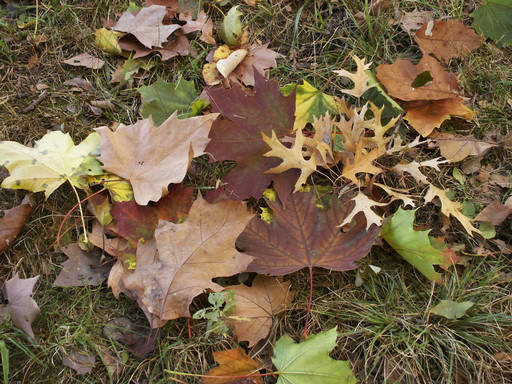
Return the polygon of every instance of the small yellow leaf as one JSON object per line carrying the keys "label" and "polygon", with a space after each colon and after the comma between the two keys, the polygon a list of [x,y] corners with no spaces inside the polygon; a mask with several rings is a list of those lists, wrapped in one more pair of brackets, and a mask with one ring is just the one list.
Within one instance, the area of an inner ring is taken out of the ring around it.
{"label": "small yellow leaf", "polygon": [[118,43],[119,38],[125,35],[125,33],[114,31],[109,30],[105,28],[99,28],[101,29],[96,29],[95,34],[95,40],[94,44],[99,48],[105,52],[111,54],[121,54],[122,50]]}

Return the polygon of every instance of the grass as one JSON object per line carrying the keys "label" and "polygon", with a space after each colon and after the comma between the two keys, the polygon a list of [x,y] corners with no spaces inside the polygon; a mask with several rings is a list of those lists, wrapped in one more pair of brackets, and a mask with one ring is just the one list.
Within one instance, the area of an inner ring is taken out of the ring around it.
{"label": "grass", "polygon": [[[337,326],[340,337],[332,357],[349,360],[359,380],[364,383],[512,383],[511,363],[512,307],[509,293],[512,264],[509,253],[500,253],[495,242],[470,239],[456,228],[447,232],[449,243],[466,253],[465,263],[447,272],[445,286],[432,285],[388,248],[376,247],[361,264],[382,266],[380,274],[364,274],[362,286],[355,286],[356,272],[340,273],[314,269],[314,292],[309,332],[316,333]],[[167,370],[202,374],[214,366],[212,352],[239,346],[232,338],[212,334],[206,339],[206,321],[192,321],[192,338],[188,339],[187,324],[183,318],[168,323],[159,333],[157,350],[146,358],[135,358],[123,343],[105,335],[104,328],[111,320],[122,316],[141,326],[147,324],[143,313],[122,294],[118,301],[107,287],[52,288],[65,256],[54,251],[55,236],[62,219],[75,203],[70,187],[63,187],[46,201],[38,195],[39,204],[23,232],[3,256],[0,278],[5,279],[17,273],[26,278],[41,275],[34,297],[43,311],[34,324],[36,341],[31,340],[9,322],[0,325],[0,352],[4,382],[99,383],[167,383]],[[94,128],[118,122],[127,124],[139,118],[140,97],[134,86],[109,83],[111,76],[124,59],[105,55],[93,45],[93,32],[109,17],[114,19],[129,5],[122,0],[75,3],[71,1],[39,1],[37,16],[34,6],[21,8],[26,15],[38,18],[38,22],[21,29],[6,10],[0,10],[0,138],[28,144],[40,138],[48,130],[62,127],[78,141]],[[351,52],[376,64],[393,62],[399,57],[416,60],[422,55],[408,34],[396,23],[393,9],[371,17],[365,1],[288,1],[261,1],[256,8],[241,6],[253,41],[270,42],[270,47],[284,55],[269,75],[283,85],[304,80],[334,96],[349,84],[337,75],[331,79],[332,71],[342,67],[354,71],[356,65],[349,57]],[[483,138],[507,136],[511,129],[512,49],[498,49],[488,42],[464,60],[452,60],[447,66],[457,74],[461,88],[478,114],[472,122],[446,121],[442,129]],[[297,293],[294,304],[276,323],[267,347],[258,353],[262,365],[270,368],[271,346],[285,333],[299,340],[304,326],[309,289],[309,274],[304,269],[289,276]],[[196,55],[163,62],[154,57],[154,68],[141,72],[140,84],[149,85],[159,77],[175,83],[181,77],[194,81],[199,90],[203,85],[201,70],[210,47],[198,40],[191,42]],[[428,175],[438,184],[455,191],[459,201],[473,201],[478,209],[497,199],[504,201],[511,191],[482,181],[470,174],[463,187],[452,177],[452,166],[445,166],[442,172]],[[455,16],[470,25],[468,1],[425,1],[397,1],[397,10],[433,10],[438,17]],[[211,188],[227,168],[198,158],[186,180],[200,189]],[[427,312],[441,300],[472,301],[474,305],[463,320],[447,320]],[[96,363],[91,373],[80,377],[61,363],[62,357],[76,351],[96,352]],[[510,150],[501,145],[488,153],[481,162],[491,172],[512,173]],[[61,61],[84,51],[107,60],[106,68],[96,72],[64,65]],[[431,204],[416,213],[418,224],[434,223],[432,234],[442,234],[438,209]],[[24,192],[0,189],[0,210],[20,203]],[[93,87],[91,91],[74,92],[62,83],[81,74]],[[116,107],[97,116],[86,107],[89,100],[111,100]],[[37,84],[46,84],[49,96],[28,114],[19,112],[39,95]],[[73,214],[63,243],[76,241],[80,233],[79,217]],[[497,240],[510,245],[510,218],[497,228]],[[223,17],[210,2],[204,6],[218,28]],[[29,69],[29,58],[36,56],[37,65]],[[190,311],[195,312],[204,298],[199,298]],[[112,359],[119,368],[107,373]],[[357,22],[356,13],[362,11],[364,23]],[[471,255],[493,253],[486,257]],[[398,181],[389,174],[390,182]]]}

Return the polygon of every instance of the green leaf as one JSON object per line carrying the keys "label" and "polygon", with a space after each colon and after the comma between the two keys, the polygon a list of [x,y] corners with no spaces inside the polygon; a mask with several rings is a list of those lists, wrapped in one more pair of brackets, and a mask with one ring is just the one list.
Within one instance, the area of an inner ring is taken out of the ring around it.
{"label": "green leaf", "polygon": [[390,246],[408,262],[416,268],[429,279],[443,285],[442,275],[434,270],[434,265],[438,265],[446,267],[454,261],[453,253],[447,248],[443,249],[439,246],[433,247],[431,240],[432,238],[427,235],[431,230],[421,231],[417,231],[413,229],[415,210],[404,210],[400,208],[389,221],[384,224],[381,231],[382,236]]}
{"label": "green leaf", "polygon": [[509,0],[489,0],[484,4],[469,15],[473,18],[473,27],[480,33],[496,42],[499,47],[512,44],[512,2]]}
{"label": "green leaf", "polygon": [[276,343],[272,360],[279,372],[279,378],[277,384],[355,384],[357,380],[351,369],[348,361],[339,361],[332,359],[329,355],[330,351],[336,346],[337,330],[334,328],[330,330],[319,334],[310,336],[308,339],[297,344],[290,337],[286,336],[281,337]]}
{"label": "green leaf", "polygon": [[466,315],[467,310],[472,307],[474,303],[469,301],[461,302],[460,303],[448,300],[442,300],[439,304],[434,307],[430,309],[430,313],[450,319],[458,319]]}
{"label": "green leaf", "polygon": [[130,0],[127,10],[124,12],[128,12],[133,13],[138,11],[142,9],[141,7],[131,1]]}
{"label": "green leaf", "polygon": [[365,102],[371,101],[373,103],[380,109],[380,108],[384,107],[384,110],[381,116],[385,119],[389,119],[397,116],[404,112],[404,111],[397,102],[392,99],[384,90],[381,86],[380,83],[373,72],[369,70],[364,71],[369,77],[368,86],[376,85],[366,91],[363,95]]}
{"label": "green leaf", "polygon": [[238,39],[242,32],[242,26],[240,18],[242,14],[241,12],[237,10],[238,6],[235,6],[230,9],[227,14],[224,18],[223,23],[219,32],[221,38],[230,48],[234,48],[239,47],[240,43]]}
{"label": "green leaf", "polygon": [[[141,115],[145,118],[151,115],[156,126],[159,126],[177,110],[180,117],[186,117],[181,115],[185,114],[188,116],[192,110],[192,106],[198,95],[195,89],[193,82],[182,79],[176,83],[169,83],[159,78],[155,83],[149,86],[141,86],[138,90],[144,100],[144,105],[141,111]],[[195,106],[196,110],[203,107],[201,103],[199,106]]]}
{"label": "green leaf", "polygon": [[281,92],[286,96],[292,93],[295,88],[296,90],[296,105],[294,130],[302,129],[308,123],[312,123],[314,120],[314,116],[318,118],[325,115],[328,111],[332,115],[338,114],[338,109],[335,99],[331,96],[324,93],[310,85],[305,79],[302,85],[289,84],[281,89]]}

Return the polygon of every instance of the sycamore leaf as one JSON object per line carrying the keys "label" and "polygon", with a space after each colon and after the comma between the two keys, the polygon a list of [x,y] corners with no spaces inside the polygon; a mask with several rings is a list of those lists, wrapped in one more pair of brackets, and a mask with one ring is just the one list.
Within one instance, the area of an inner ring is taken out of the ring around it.
{"label": "sycamore leaf", "polygon": [[265,173],[282,173],[290,169],[295,168],[300,169],[301,174],[295,185],[294,192],[297,192],[311,174],[316,171],[316,157],[314,153],[308,161],[303,157],[302,150],[304,144],[305,138],[302,134],[302,130],[300,129],[296,132],[296,136],[294,144],[292,148],[285,147],[278,139],[274,131],[272,131],[272,138],[270,138],[262,132],[263,140],[270,146],[271,150],[263,154],[265,157],[277,157],[284,161],[278,166],[267,170]]}
{"label": "sycamore leaf", "polygon": [[83,141],[79,145],[75,146],[69,134],[58,131],[53,131],[46,134],[43,138],[36,142],[32,149],[11,141],[0,141],[0,165],[4,166],[9,170],[11,175],[3,181],[2,187],[14,189],[25,189],[33,192],[44,191],[47,199],[55,189],[67,181],[76,184],[76,178],[80,176],[79,167],[85,161],[87,157],[100,143],[100,136],[96,133],[92,133]]}
{"label": "sycamore leaf", "polygon": [[366,232],[366,221],[363,214],[356,215],[354,225],[344,233],[336,226],[343,221],[355,204],[347,198],[341,200],[335,196],[331,197],[330,207],[326,209],[320,209],[315,204],[315,195],[311,192],[299,192],[291,195],[287,200],[286,209],[278,202],[267,202],[274,213],[272,225],[256,217],[250,222],[237,240],[237,247],[255,258],[247,270],[272,275],[284,275],[306,267],[319,267],[332,270],[343,271],[357,268],[355,261],[364,257],[370,250],[374,239],[378,236],[380,227],[374,225]]}
{"label": "sycamore leaf", "polygon": [[439,265],[446,268],[453,263],[453,258],[450,252],[444,252],[433,247],[428,234],[431,230],[423,231],[418,231],[414,230],[414,218],[416,210],[404,210],[400,207],[397,212],[384,224],[381,231],[381,235],[392,248],[408,262],[421,272],[425,276],[429,279],[443,285],[442,275],[434,270],[434,265]]}
{"label": "sycamore leaf", "polygon": [[279,379],[277,384],[309,384],[313,383],[330,384],[354,384],[358,382],[350,367],[349,361],[338,361],[331,358],[329,354],[336,345],[337,334],[336,327],[328,331],[314,335],[310,335],[307,340],[296,343],[288,336],[281,337],[276,343],[272,360],[279,373]]}
{"label": "sycamore leaf", "polygon": [[[444,71],[441,65],[436,59],[431,56],[423,56],[420,62],[416,65],[409,61],[398,58],[393,64],[382,64],[377,67],[377,77],[387,89],[389,95],[401,100],[407,101],[418,100],[437,100],[451,98],[460,98],[460,93],[456,77],[454,73],[448,73]],[[426,72],[429,73],[433,80],[419,87],[414,87],[413,84],[419,75]]]}
{"label": "sycamore leaf", "polygon": [[429,312],[436,315],[446,317],[444,318],[455,320],[460,318],[466,316],[466,312],[475,304],[472,301],[456,302],[449,300],[441,300],[441,302],[435,306],[431,308]]}
{"label": "sycamore leaf", "polygon": [[332,115],[336,115],[338,111],[336,100],[332,96],[328,95],[317,89],[304,80],[302,85],[290,84],[280,89],[285,96],[290,94],[295,88],[296,94],[296,106],[294,130],[301,129],[305,127],[307,123],[313,123],[315,119],[323,117],[326,113],[330,113]]}
{"label": "sycamore leaf", "polygon": [[425,196],[423,200],[427,203],[432,201],[436,197],[438,197],[441,203],[441,212],[447,217],[452,216],[460,222],[468,234],[472,235],[472,231],[473,232],[481,234],[481,232],[471,224],[471,220],[466,216],[462,213],[462,206],[460,203],[452,201],[447,196],[445,191],[438,188],[431,184],[430,183],[430,187]]}
{"label": "sycamore leaf", "polygon": [[25,222],[35,208],[35,204],[31,199],[31,195],[26,195],[20,205],[3,211],[4,212],[4,216],[0,218],[0,255],[11,245],[13,241],[23,228]]}
{"label": "sycamore leaf", "polygon": [[368,75],[365,71],[369,69],[372,63],[365,64],[365,59],[360,59],[354,55],[353,58],[357,65],[357,70],[355,74],[343,69],[335,71],[339,76],[346,77],[353,81],[354,85],[354,88],[350,90],[348,89],[343,89],[342,92],[360,98],[366,91],[375,85],[369,85],[369,81],[370,79]]}
{"label": "sycamore leaf", "polygon": [[53,287],[70,287],[91,285],[96,286],[101,285],[108,277],[111,267],[109,263],[102,265],[102,252],[97,248],[90,252],[85,252],[79,247],[77,243],[73,243],[61,248],[62,252],[69,258],[62,265],[62,269],[53,284]]}
{"label": "sycamore leaf", "polygon": [[469,121],[473,118],[476,113],[464,105],[462,98],[452,98],[430,101],[431,100],[422,101],[411,101],[406,103],[404,108],[407,113],[404,117],[414,129],[424,137],[429,136],[435,128],[438,128],[444,121],[449,119],[453,116],[459,117]]}
{"label": "sycamore leaf", "polygon": [[371,208],[374,206],[382,206],[389,205],[386,203],[378,203],[371,199],[361,192],[359,192],[355,197],[350,200],[355,202],[354,208],[351,212],[343,221],[339,226],[340,227],[350,223],[354,219],[355,215],[361,212],[365,215],[367,223],[366,226],[366,230],[368,230],[372,224],[380,226],[382,222],[382,217],[376,214]]}
{"label": "sycamore leaf", "polygon": [[476,34],[473,30],[467,27],[460,21],[456,19],[448,20],[434,20],[432,28],[427,29],[428,23],[423,24],[414,37],[415,40],[424,55],[432,54],[440,60],[447,62],[453,57],[462,58],[469,56],[470,52],[480,46],[483,42],[481,37]]}
{"label": "sycamore leaf", "polygon": [[184,178],[193,157],[204,155],[204,150],[209,141],[208,135],[211,125],[218,115],[214,113],[204,116],[193,117],[185,119],[178,119],[176,111],[159,127],[155,127],[151,118],[141,120],[134,124],[128,126],[121,124],[114,133],[109,127],[95,128],[101,134],[102,140],[100,147],[101,156],[97,159],[103,163],[103,168],[130,181],[132,185],[136,202],[141,205],[147,205],[149,201],[158,201],[171,183],[180,183]]}
{"label": "sycamore leaf", "polygon": [[213,161],[226,160],[236,160],[238,165],[221,180],[226,183],[226,191],[231,199],[242,200],[251,196],[258,199],[273,179],[280,179],[275,174],[264,173],[267,169],[277,166],[281,161],[276,158],[262,156],[268,149],[268,145],[262,140],[262,132],[268,136],[274,131],[278,139],[290,134],[293,126],[295,107],[295,94],[286,97],[282,95],[276,82],[264,79],[261,75],[257,74],[256,81],[253,94],[249,94],[238,88],[226,89],[219,88],[206,90],[211,102],[214,112],[220,112],[227,119],[215,121],[210,132],[211,140],[205,151]]}
{"label": "sycamore leaf", "polygon": [[497,46],[502,47],[508,45],[512,45],[512,5],[509,0],[488,0],[469,15],[473,18],[473,25],[478,32],[491,39],[495,42]]}
{"label": "sycamore leaf", "polygon": [[214,368],[201,378],[205,384],[264,384],[262,376],[250,376],[259,373],[259,368],[257,364],[252,358],[247,355],[243,349],[239,348],[230,350],[213,352],[213,356],[216,362],[220,365]]}
{"label": "sycamore leaf", "polygon": [[39,276],[27,279],[20,279],[17,273],[16,275],[4,283],[4,299],[8,299],[8,304],[0,307],[0,321],[3,314],[9,314],[16,327],[24,331],[29,337],[33,339],[34,335],[31,325],[40,312],[40,310],[37,304],[32,298],[32,293]]}
{"label": "sycamore leaf", "polygon": [[112,28],[112,30],[129,33],[135,36],[139,42],[148,48],[157,47],[162,47],[162,43],[167,42],[168,36],[182,26],[176,24],[164,25],[162,22],[167,13],[166,6],[152,5],[151,6],[142,8],[136,15],[126,11]]}
{"label": "sycamore leaf", "polygon": [[374,166],[372,163],[375,160],[381,155],[381,151],[377,148],[373,149],[370,153],[363,154],[363,143],[361,140],[358,145],[356,150],[354,159],[351,164],[350,159],[345,165],[341,177],[351,180],[355,184],[359,186],[360,182],[357,177],[357,173],[362,173],[377,174],[382,172],[382,169]]}
{"label": "sycamore leaf", "polygon": [[143,86],[137,89],[143,98],[144,104],[140,112],[145,119],[151,115],[156,126],[159,126],[172,115],[176,110],[180,116],[189,111],[193,102],[197,99],[198,95],[195,89],[194,82],[181,79],[176,83],[169,83],[160,78],[157,81],[149,86]]}
{"label": "sycamore leaf", "polygon": [[168,320],[190,316],[189,305],[194,298],[206,290],[219,291],[224,288],[211,280],[216,277],[229,276],[245,271],[248,264],[252,261],[252,257],[238,252],[235,246],[235,240],[254,215],[248,212],[244,204],[228,200],[215,204],[207,204],[199,194],[190,211],[186,221],[182,225],[160,220],[155,233],[155,241],[149,241],[137,247],[137,265],[134,272],[122,276],[122,289],[130,296],[136,298],[139,305],[144,311],[153,328],[164,325]]}
{"label": "sycamore leaf", "polygon": [[483,155],[488,150],[497,145],[495,144],[478,140],[472,135],[464,136],[456,135],[446,132],[434,132],[431,137],[440,149],[442,155],[446,158],[448,162],[457,162],[462,160],[469,156],[476,156]]}
{"label": "sycamore leaf", "polygon": [[[249,347],[253,346],[258,342],[267,337],[272,327],[274,317],[291,305],[295,293],[290,291],[290,282],[283,282],[276,278],[262,275],[258,275],[252,283],[251,287],[247,286],[243,284],[225,287],[225,290],[235,290],[235,310],[231,315],[235,318],[229,322],[234,328],[234,333],[239,341],[249,341]],[[243,319],[238,321],[236,317]]]}

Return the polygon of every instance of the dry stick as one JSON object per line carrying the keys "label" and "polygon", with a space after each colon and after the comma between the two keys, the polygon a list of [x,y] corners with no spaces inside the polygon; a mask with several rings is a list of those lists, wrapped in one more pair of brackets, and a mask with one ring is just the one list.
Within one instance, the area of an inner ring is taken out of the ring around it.
{"label": "dry stick", "polygon": [[309,267],[310,281],[310,291],[308,303],[307,312],[305,323],[304,332],[304,337],[307,341],[307,335],[308,325],[310,314],[312,302],[313,290],[313,267],[311,266]]}
{"label": "dry stick", "polygon": [[36,100],[32,101],[28,106],[21,111],[21,113],[27,113],[35,109],[36,105],[42,102],[47,96],[47,95],[46,91],[43,91]]}

